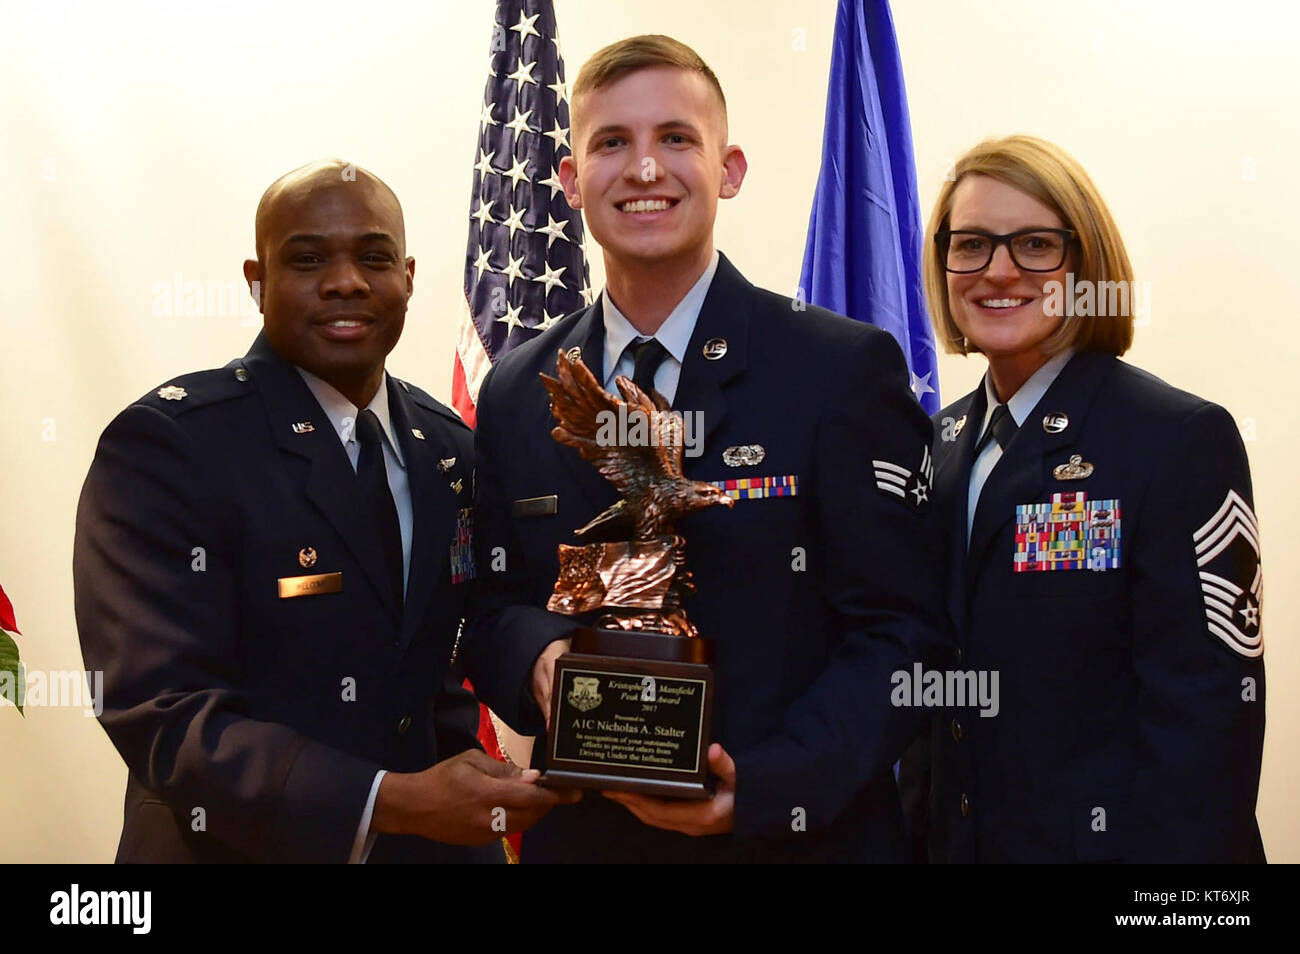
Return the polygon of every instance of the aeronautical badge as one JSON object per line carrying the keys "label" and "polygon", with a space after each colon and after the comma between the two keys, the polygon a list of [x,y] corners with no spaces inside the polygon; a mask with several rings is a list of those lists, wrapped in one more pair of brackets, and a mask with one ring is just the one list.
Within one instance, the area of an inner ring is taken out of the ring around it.
{"label": "aeronautical badge", "polygon": [[882,494],[899,498],[912,509],[919,512],[927,509],[930,493],[933,487],[933,463],[929,447],[925,445],[920,465],[915,473],[902,466],[889,461],[874,459],[872,461],[877,488]]}
{"label": "aeronautical badge", "polygon": [[457,513],[456,533],[449,552],[452,584],[457,584],[474,579],[476,571],[472,546],[473,524],[473,508],[460,508]]}
{"label": "aeronautical badge", "polygon": [[573,687],[567,696],[567,701],[576,709],[583,712],[589,711],[599,706],[603,700],[599,692],[599,677],[574,676],[573,681]]}
{"label": "aeronautical badge", "polygon": [[187,393],[185,389],[179,386],[170,385],[160,388],[157,392],[160,399],[172,401],[180,401],[187,397]]}
{"label": "aeronautical badge", "polygon": [[1242,497],[1230,489],[1216,513],[1192,534],[1208,628],[1232,650],[1245,657],[1258,657],[1263,653],[1261,620],[1262,604],[1262,568],[1257,520],[1251,508]]}
{"label": "aeronautical badge", "polygon": [[1084,492],[1053,493],[1051,503],[1018,505],[1016,509],[1015,550],[1013,557],[1013,571],[1017,573],[1080,570],[1102,571],[1120,568],[1121,532],[1121,505],[1119,499],[1089,500]]}

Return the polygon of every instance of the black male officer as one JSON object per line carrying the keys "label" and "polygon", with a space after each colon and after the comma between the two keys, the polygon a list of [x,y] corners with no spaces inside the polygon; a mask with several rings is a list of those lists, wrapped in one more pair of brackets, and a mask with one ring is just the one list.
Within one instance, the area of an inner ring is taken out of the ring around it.
{"label": "black male officer", "polygon": [[711,800],[678,802],[627,793],[589,794],[581,804],[558,808],[524,837],[522,861],[643,862],[905,860],[902,818],[891,768],[923,714],[890,704],[891,674],[947,654],[936,575],[936,525],[928,509],[930,423],[910,392],[900,348],[887,333],[755,288],[713,246],[717,200],[737,194],[747,166],[742,150],[727,144],[725,104],[716,77],[692,50],[667,37],[637,37],[601,50],[584,68],[572,92],[574,153],[559,167],[566,194],[603,248],[608,285],[598,301],[500,359],[484,381],[478,400],[478,549],[485,604],[466,634],[472,680],[491,706],[519,731],[541,734],[555,659],[568,648],[576,620],[544,609],[558,573],[557,546],[617,498],[611,484],[572,449],[557,443],[539,372],[554,373],[557,350],[577,354],[608,389],[618,373],[655,388],[685,415],[685,476],[715,483],[735,499],[734,507],[705,510],[677,522],[699,593],[686,603],[689,616],[712,646],[717,685],[709,763],[719,782]]}
{"label": "black male officer", "polygon": [[74,560],[77,622],[88,669],[105,671],[102,723],[130,770],[118,861],[168,862],[261,861],[501,860],[500,833],[529,825],[561,797],[531,784],[531,776],[491,760],[476,747],[477,704],[451,674],[450,662],[474,567],[469,548],[473,467],[471,433],[451,410],[384,370],[385,359],[399,339],[413,286],[414,260],[406,256],[402,210],[391,189],[363,169],[328,160],[290,172],[267,189],[256,215],[256,255],[243,269],[264,316],[264,329],[247,355],[222,369],[174,377],[117,415],[100,441],[79,505]]}

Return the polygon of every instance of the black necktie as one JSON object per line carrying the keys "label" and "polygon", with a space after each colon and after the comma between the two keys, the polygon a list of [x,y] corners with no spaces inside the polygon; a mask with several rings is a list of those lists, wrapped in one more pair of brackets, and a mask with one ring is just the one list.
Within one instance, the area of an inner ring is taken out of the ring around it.
{"label": "black necktie", "polygon": [[991,438],[996,440],[1000,448],[1004,451],[1018,429],[1017,425],[1006,404],[998,404],[993,411],[989,424],[976,446],[974,452],[974,457],[978,457]]}
{"label": "black necktie", "polygon": [[359,446],[356,474],[360,493],[375,521],[384,555],[388,577],[393,587],[396,607],[403,606],[403,551],[398,513],[389,487],[384,459],[382,428],[374,412],[367,409],[360,412],[356,419],[356,430]]}
{"label": "black necktie", "polygon": [[634,363],[633,382],[647,394],[654,389],[654,378],[657,370],[668,354],[667,350],[656,338],[650,338],[643,341],[633,341],[627,348],[632,353]]}

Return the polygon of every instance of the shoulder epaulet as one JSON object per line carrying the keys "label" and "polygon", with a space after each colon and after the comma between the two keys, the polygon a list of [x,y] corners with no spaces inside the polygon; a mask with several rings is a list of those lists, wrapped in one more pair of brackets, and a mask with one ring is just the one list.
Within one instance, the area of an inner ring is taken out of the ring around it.
{"label": "shoulder epaulet", "polygon": [[135,404],[153,407],[175,417],[195,408],[237,398],[253,393],[247,382],[249,375],[238,361],[223,368],[190,373],[169,380],[140,398]]}
{"label": "shoulder epaulet", "polygon": [[394,381],[416,404],[425,409],[439,414],[468,429],[468,426],[458,412],[453,408],[438,401],[422,389],[403,380],[393,377]]}

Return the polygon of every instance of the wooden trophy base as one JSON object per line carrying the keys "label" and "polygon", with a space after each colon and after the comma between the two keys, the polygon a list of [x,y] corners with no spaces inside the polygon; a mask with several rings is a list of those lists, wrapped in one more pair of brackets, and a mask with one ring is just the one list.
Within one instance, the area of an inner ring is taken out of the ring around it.
{"label": "wooden trophy base", "polygon": [[706,799],[712,795],[707,762],[714,683],[707,646],[701,639],[646,633],[585,628],[575,632],[571,652],[557,658],[552,692],[550,726],[546,741],[547,768],[538,784],[631,792],[679,799]]}

